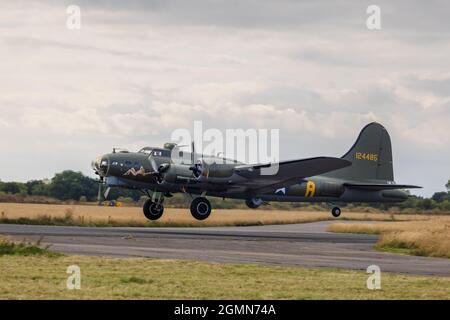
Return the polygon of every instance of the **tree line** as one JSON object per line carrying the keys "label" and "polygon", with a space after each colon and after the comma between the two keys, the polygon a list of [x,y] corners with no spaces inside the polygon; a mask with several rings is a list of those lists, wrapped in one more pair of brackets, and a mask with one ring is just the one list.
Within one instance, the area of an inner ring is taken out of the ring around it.
{"label": "tree line", "polygon": [[[71,170],[67,170],[56,174],[52,179],[36,180],[32,180],[24,183],[18,182],[4,182],[0,181],[0,195],[16,195],[24,197],[31,196],[40,196],[52,198],[62,201],[96,201],[97,199],[99,185],[98,180],[92,178]],[[429,198],[411,195],[406,201],[396,204],[374,203],[376,204],[357,204],[363,206],[368,206],[383,209],[389,209],[390,207],[409,208],[428,210],[436,209],[446,211],[450,211],[450,179],[445,186],[447,191],[436,192]],[[118,188],[111,188],[108,197],[109,200],[124,200],[127,202],[140,201],[143,195],[140,191]],[[175,206],[183,205],[183,198],[177,195],[172,201]],[[242,201],[238,201],[230,200],[225,207],[233,207],[240,206]],[[280,204],[280,206],[285,206],[298,207],[303,204]],[[223,205],[218,206],[223,208]]]}
{"label": "tree line", "polygon": [[[76,172],[71,170],[67,170],[55,175],[52,179],[36,180],[32,180],[25,183],[17,182],[4,182],[0,181],[0,192],[11,194],[26,196],[42,196],[54,198],[63,201],[71,200],[78,201],[96,201],[98,194],[99,184],[98,180],[92,178],[84,175],[80,172]],[[142,195],[140,191],[115,188],[111,188],[107,199],[129,198],[134,201],[138,201]]]}

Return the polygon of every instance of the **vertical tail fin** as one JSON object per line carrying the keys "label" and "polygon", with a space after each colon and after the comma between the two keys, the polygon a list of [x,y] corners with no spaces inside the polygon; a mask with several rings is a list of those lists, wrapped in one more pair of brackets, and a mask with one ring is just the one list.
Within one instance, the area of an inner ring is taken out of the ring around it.
{"label": "vertical tail fin", "polygon": [[391,142],[390,137],[386,129],[380,124],[373,122],[363,128],[354,144],[346,154],[341,158],[351,161],[352,165],[348,167],[331,172],[327,176],[346,180],[367,181],[377,181],[386,183],[394,180],[393,171]]}

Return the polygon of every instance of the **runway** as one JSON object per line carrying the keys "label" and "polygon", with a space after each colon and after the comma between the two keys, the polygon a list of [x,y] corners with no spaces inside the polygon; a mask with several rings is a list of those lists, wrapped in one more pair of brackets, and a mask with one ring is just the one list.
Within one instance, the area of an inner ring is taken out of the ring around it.
{"label": "runway", "polygon": [[410,256],[379,252],[372,249],[378,237],[370,235],[344,234],[329,233],[324,230],[332,221],[300,224],[245,227],[169,228],[102,228],[14,225],[0,225],[0,234],[9,235],[19,239],[36,240],[43,236],[42,243],[50,246],[50,250],[71,254],[122,257],[139,257],[173,259],[183,259],[218,262],[249,263],[311,267],[339,268],[365,270],[370,265],[378,265],[382,271],[426,275],[450,276],[450,259],[446,259]]}

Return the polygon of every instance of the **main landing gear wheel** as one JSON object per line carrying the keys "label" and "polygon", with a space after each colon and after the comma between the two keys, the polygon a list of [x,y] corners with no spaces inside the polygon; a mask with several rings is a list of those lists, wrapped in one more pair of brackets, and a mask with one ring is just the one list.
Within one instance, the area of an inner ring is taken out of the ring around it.
{"label": "main landing gear wheel", "polygon": [[336,218],[340,216],[341,212],[341,209],[338,207],[334,207],[331,211],[331,212],[334,218],[335,216]]}
{"label": "main landing gear wheel", "polygon": [[260,206],[263,202],[259,199],[246,199],[245,202],[247,206],[248,207],[252,209],[256,209],[260,207]]}
{"label": "main landing gear wheel", "polygon": [[158,220],[163,214],[164,210],[164,206],[160,203],[153,202],[150,198],[144,203],[143,210],[144,214],[147,219],[152,220]]}
{"label": "main landing gear wheel", "polygon": [[210,214],[212,209],[210,202],[206,198],[202,197],[199,197],[194,199],[191,203],[190,208],[191,213],[194,218],[198,220],[203,220],[209,217]]}

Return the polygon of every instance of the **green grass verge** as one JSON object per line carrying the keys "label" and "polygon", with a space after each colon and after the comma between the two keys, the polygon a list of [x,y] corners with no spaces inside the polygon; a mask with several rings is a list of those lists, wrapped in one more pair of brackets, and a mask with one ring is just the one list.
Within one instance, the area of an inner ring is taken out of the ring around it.
{"label": "green grass verge", "polygon": [[415,249],[402,247],[398,247],[389,245],[381,245],[377,244],[375,247],[375,249],[381,251],[391,253],[406,255],[418,255]]}
{"label": "green grass verge", "polygon": [[[181,261],[141,259],[120,259],[93,257],[67,256],[52,258],[43,255],[25,256],[5,255],[0,257],[0,299],[450,299],[450,278],[417,276],[382,273],[381,290],[368,290],[365,284],[369,275],[362,271],[327,269],[313,269],[292,267],[267,266],[248,264],[227,264]],[[67,290],[66,285],[67,277],[66,270],[69,265],[78,265],[81,270],[81,290]]]}
{"label": "green grass verge", "polygon": [[24,242],[14,242],[3,239],[0,239],[0,257],[5,255],[28,256],[37,255],[41,255],[49,257],[56,257],[60,256],[60,254],[49,251],[48,248],[41,248],[39,240],[36,244]]}
{"label": "green grass verge", "polygon": [[349,231],[341,230],[334,230],[330,228],[328,228],[327,231],[335,233],[342,233],[361,234],[376,235],[380,235],[384,232],[383,231],[379,230],[355,230],[357,229]]}

